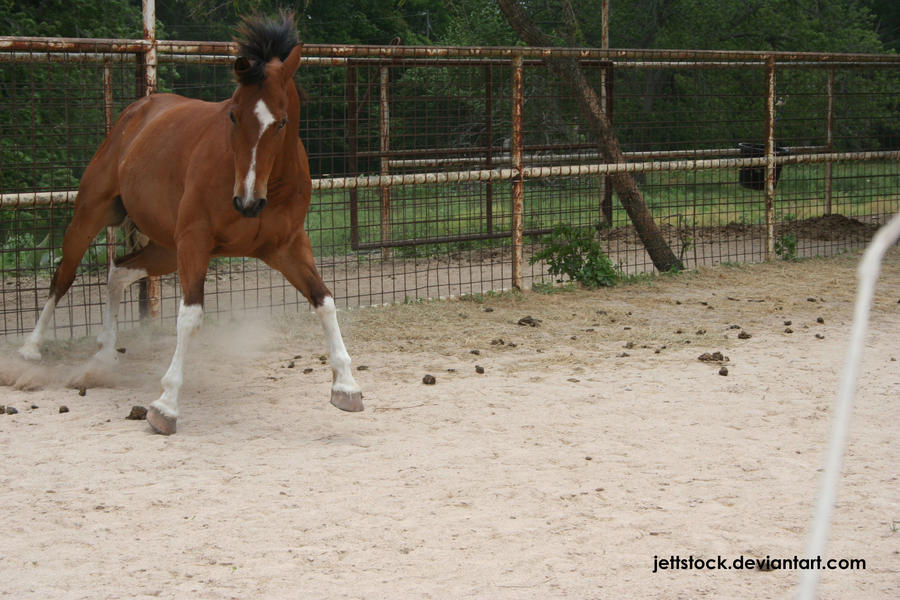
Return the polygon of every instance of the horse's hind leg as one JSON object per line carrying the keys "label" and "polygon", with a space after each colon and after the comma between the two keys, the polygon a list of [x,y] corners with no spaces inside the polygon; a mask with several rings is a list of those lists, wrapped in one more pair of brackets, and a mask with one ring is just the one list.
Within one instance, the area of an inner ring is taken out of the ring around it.
{"label": "horse's hind leg", "polygon": [[119,305],[127,288],[134,282],[144,277],[168,274],[176,270],[177,261],[175,252],[151,241],[147,246],[133,253],[117,259],[108,276],[107,296],[103,316],[103,328],[97,339],[101,346],[94,358],[106,363],[113,362],[116,356],[115,346],[117,334],[117,324]]}
{"label": "horse's hind leg", "polygon": [[344,411],[353,412],[363,411],[362,391],[351,373],[351,359],[345,347],[337,320],[336,309],[332,295],[317,272],[309,238],[302,230],[292,247],[281,249],[272,255],[263,257],[269,265],[282,272],[285,276],[311,303],[320,319],[325,333],[333,375],[333,382],[331,392],[331,404]]}
{"label": "horse's hind leg", "polygon": [[66,231],[62,247],[62,258],[51,280],[49,298],[44,306],[33,331],[19,350],[19,354],[24,358],[37,361],[41,356],[39,348],[58,302],[68,290],[74,280],[78,265],[91,243],[104,226],[118,224],[124,217],[124,212],[111,185],[103,181],[91,181],[90,167],[83,176],[72,220]]}

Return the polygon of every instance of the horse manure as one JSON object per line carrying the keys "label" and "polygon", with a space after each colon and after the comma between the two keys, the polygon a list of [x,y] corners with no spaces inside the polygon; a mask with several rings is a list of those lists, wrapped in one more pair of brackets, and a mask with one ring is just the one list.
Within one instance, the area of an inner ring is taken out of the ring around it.
{"label": "horse manure", "polygon": [[292,360],[287,363],[286,368],[291,368],[289,369],[295,368],[295,362],[296,361]]}
{"label": "horse manure", "polygon": [[422,379],[423,384],[429,385],[433,385],[436,384],[436,379],[433,375],[427,374]]}
{"label": "horse manure", "polygon": [[701,362],[727,362],[729,358],[718,351],[711,353],[705,353],[701,354],[698,358]]}
{"label": "horse manure", "polygon": [[738,335],[737,337],[740,339],[749,339],[753,336],[751,334],[747,332],[742,330]]}
{"label": "horse manure", "polygon": [[78,390],[78,395],[82,397],[86,396],[87,390],[85,387],[80,387]]}
{"label": "horse manure", "polygon": [[500,338],[495,338],[491,340],[490,344],[493,345],[504,345],[504,340]]}
{"label": "horse manure", "polygon": [[717,373],[721,376],[727,376],[729,372],[727,367],[726,366],[722,366]]}
{"label": "horse manure", "polygon": [[145,420],[147,413],[147,409],[142,406],[136,405],[131,408],[130,414],[125,418],[128,420]]}
{"label": "horse manure", "polygon": [[59,413],[62,414],[67,413],[69,412],[69,408],[65,405],[61,405],[59,408]]}
{"label": "horse manure", "polygon": [[817,317],[816,322],[820,324],[824,324],[824,318],[820,316],[821,317]]}
{"label": "horse manure", "polygon": [[127,349],[124,347],[119,347],[121,348],[117,348],[116,351],[121,354],[125,354]]}
{"label": "horse manure", "polygon": [[481,354],[480,350],[476,349],[474,349],[470,351],[470,354],[476,355],[480,355]]}
{"label": "horse manure", "polygon": [[484,374],[485,370],[483,366],[477,365],[476,364],[475,369],[476,373],[480,374]]}
{"label": "horse manure", "polygon": [[8,415],[14,415],[18,413],[18,410],[14,407],[10,406],[6,406],[5,409],[5,413]]}
{"label": "horse manure", "polygon": [[370,368],[366,365],[361,365],[357,366],[357,368],[358,371],[365,371],[369,369]]}
{"label": "horse manure", "polygon": [[308,368],[304,368],[303,373],[306,374],[312,373],[314,369],[312,368],[306,367]]}
{"label": "horse manure", "polygon": [[537,327],[541,321],[540,319],[536,319],[529,315],[522,318],[518,320],[517,324],[521,326],[526,326]]}

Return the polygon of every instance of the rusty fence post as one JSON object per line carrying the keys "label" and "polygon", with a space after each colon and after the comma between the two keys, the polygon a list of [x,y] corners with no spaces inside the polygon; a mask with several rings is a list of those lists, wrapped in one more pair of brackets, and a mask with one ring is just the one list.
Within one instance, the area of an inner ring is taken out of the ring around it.
{"label": "rusty fence post", "polygon": [[[103,72],[104,124],[105,135],[108,136],[112,128],[113,120],[113,81],[111,59],[104,60]],[[110,226],[106,228],[107,238],[106,244],[107,256],[107,265],[108,271],[112,269],[116,253],[116,246],[117,230],[116,226]]]}
{"label": "rusty fence post", "polygon": [[[826,119],[826,151],[830,153],[833,152],[834,88],[834,68],[832,67],[827,70],[827,79],[826,90],[827,96]],[[824,186],[825,204],[824,214],[828,215],[832,214],[832,162],[828,160],[825,164]]]}
{"label": "rusty fence post", "polygon": [[[380,143],[379,147],[380,155],[380,174],[386,177],[389,173],[390,128],[389,93],[389,69],[387,65],[383,65],[379,68],[380,82],[380,116],[379,123]],[[381,206],[381,242],[385,244],[391,240],[391,215],[390,211],[391,197],[391,187],[383,184],[380,188]],[[382,249],[382,258],[386,260],[391,257],[391,247],[384,245]]]}
{"label": "rusty fence post", "polygon": [[[155,0],[142,0],[145,49],[141,57],[141,66],[142,80],[140,84],[140,95],[146,96],[155,92],[157,88],[157,46],[155,20]],[[160,285],[158,276],[149,276],[140,282],[139,303],[139,310],[141,317],[158,318],[160,313]]]}
{"label": "rusty fence post", "polygon": [[774,230],[775,222],[774,207],[776,162],[775,141],[775,59],[771,55],[766,58],[766,81],[765,154],[766,159],[765,200],[766,245],[765,258],[768,261],[773,259],[775,255],[775,234]]}
{"label": "rusty fence post", "polygon": [[[347,129],[349,158],[348,158],[349,176],[354,177],[359,176],[358,153],[358,130],[359,110],[356,91],[357,79],[357,68],[351,64],[347,65],[347,108],[348,116]],[[354,188],[348,191],[349,197],[351,248],[355,251],[359,249],[359,219],[358,190]]]}
{"label": "rusty fence post", "polygon": [[512,169],[516,171],[512,185],[512,286],[519,290],[523,288],[522,272],[523,268],[523,231],[524,227],[523,210],[524,201],[523,128],[524,77],[523,70],[524,62],[522,54],[516,54],[512,59],[512,120],[511,153]]}

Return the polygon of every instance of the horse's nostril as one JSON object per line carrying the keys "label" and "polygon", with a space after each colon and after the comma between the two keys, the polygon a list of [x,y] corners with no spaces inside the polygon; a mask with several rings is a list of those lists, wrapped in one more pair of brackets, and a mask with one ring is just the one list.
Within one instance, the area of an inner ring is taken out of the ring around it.
{"label": "horse's nostril", "polygon": [[256,212],[258,213],[264,209],[267,203],[267,202],[266,198],[259,198],[257,202]]}
{"label": "horse's nostril", "polygon": [[239,196],[234,196],[233,199],[233,205],[235,209],[239,212],[243,212],[243,209],[241,205],[240,198]]}

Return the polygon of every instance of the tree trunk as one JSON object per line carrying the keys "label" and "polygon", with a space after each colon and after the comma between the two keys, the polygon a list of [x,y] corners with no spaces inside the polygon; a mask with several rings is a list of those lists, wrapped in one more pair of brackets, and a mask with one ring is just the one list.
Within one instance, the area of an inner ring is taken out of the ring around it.
{"label": "tree trunk", "polygon": [[[619,143],[605,114],[601,109],[599,98],[588,82],[576,59],[547,57],[546,62],[562,81],[572,89],[586,124],[596,140],[601,155],[610,163],[625,163]],[[683,265],[668,246],[654,220],[633,177],[628,173],[618,173],[611,176],[614,190],[632,222],[656,269],[662,272],[682,269]],[[534,25],[516,0],[497,0],[509,23],[519,36],[529,45],[544,47],[552,46],[552,40]]]}

